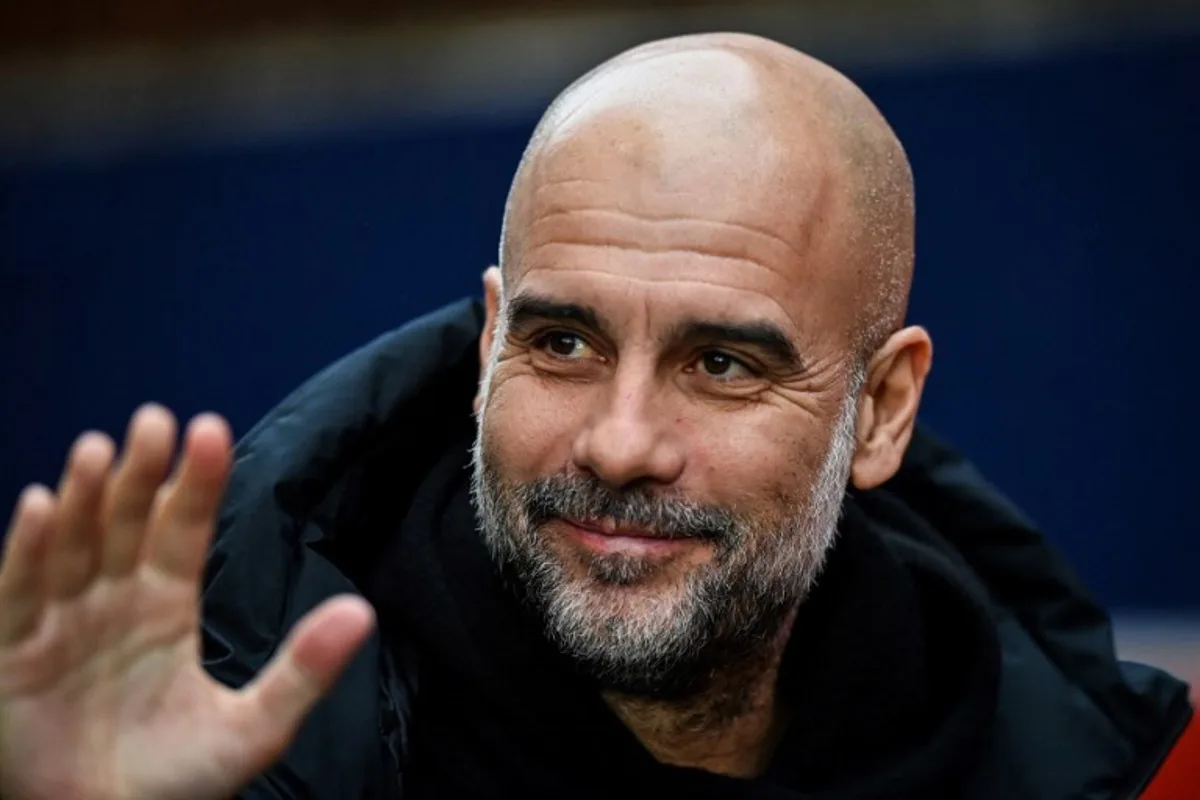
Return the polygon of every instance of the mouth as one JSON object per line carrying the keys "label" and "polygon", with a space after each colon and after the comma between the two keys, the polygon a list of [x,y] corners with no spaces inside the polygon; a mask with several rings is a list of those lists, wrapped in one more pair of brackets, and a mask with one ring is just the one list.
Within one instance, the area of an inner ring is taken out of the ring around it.
{"label": "mouth", "polygon": [[595,519],[581,519],[562,517],[562,521],[579,529],[602,536],[626,538],[664,540],[682,538],[650,529],[633,526],[618,525],[611,517]]}
{"label": "mouth", "polygon": [[578,519],[559,517],[553,521],[569,536],[588,550],[600,554],[624,554],[634,556],[662,556],[695,546],[698,540],[644,528],[616,524],[611,518],[597,519]]}

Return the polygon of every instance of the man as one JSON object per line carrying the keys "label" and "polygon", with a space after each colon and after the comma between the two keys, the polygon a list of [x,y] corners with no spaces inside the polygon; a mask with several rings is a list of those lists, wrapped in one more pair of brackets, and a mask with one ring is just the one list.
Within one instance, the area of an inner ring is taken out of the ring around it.
{"label": "man", "polygon": [[876,109],[846,78],[808,57],[758,37],[716,34],[650,43],[604,64],[566,90],[545,114],[517,171],[505,216],[500,267],[484,274],[484,304],[461,302],[380,339],[308,382],[243,440],[232,469],[228,428],[212,415],[194,419],[170,477],[174,422],[160,407],[136,413],[115,468],[113,444],[95,433],[78,440],[58,489],[29,488],[14,515],[0,581],[0,790],[4,798],[447,797],[651,797],[994,798],[1135,797],[1191,717],[1184,685],[1151,668],[1116,662],[1106,620],[1039,535],[958,457],[915,427],[932,354],[928,333],[903,324],[913,264],[913,184],[904,151]]}

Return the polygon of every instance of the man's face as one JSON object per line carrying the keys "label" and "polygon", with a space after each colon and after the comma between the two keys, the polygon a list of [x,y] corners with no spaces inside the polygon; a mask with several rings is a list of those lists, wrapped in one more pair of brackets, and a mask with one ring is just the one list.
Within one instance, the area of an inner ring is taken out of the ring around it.
{"label": "man's face", "polygon": [[785,211],[771,192],[746,187],[771,183],[777,172],[662,166],[647,171],[643,156],[626,148],[576,153],[568,143],[544,156],[529,178],[528,199],[513,216],[515,250],[485,371],[474,479],[484,537],[500,564],[515,574],[558,646],[609,687],[635,693],[688,692],[714,665],[748,651],[772,633],[812,585],[834,533],[854,449],[855,401],[860,381],[849,356],[837,285],[827,277],[832,238],[804,216],[827,220],[839,213],[832,193],[815,177],[811,191],[789,197]]}

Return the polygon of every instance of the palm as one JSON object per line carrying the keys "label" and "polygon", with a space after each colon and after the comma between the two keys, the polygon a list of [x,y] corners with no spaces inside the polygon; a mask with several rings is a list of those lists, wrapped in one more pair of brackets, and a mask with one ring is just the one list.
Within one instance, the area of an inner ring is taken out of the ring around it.
{"label": "palm", "polygon": [[[222,725],[221,709],[229,706],[228,694],[198,669],[193,619],[196,613],[185,585],[154,586],[143,580],[131,579],[112,586],[97,586],[54,615],[38,636],[0,658],[0,673],[6,674],[9,700],[5,705],[1,730],[16,732],[12,765],[28,771],[34,785],[56,790],[44,796],[68,796],[91,789],[101,796],[121,796],[120,784],[144,787],[146,796],[171,796],[170,775],[154,775],[157,763],[145,755],[168,750],[184,754],[205,748],[193,735]],[[79,758],[64,762],[62,752],[79,752]]]}
{"label": "palm", "polygon": [[27,494],[15,517],[0,578],[0,608],[12,610],[0,616],[0,795],[6,798],[226,798],[278,756],[302,718],[364,636],[371,620],[362,603],[332,600],[303,620],[265,673],[243,691],[233,691],[210,679],[199,663],[198,580],[230,452],[223,424],[195,425],[177,479],[158,492],[170,448],[171,424],[151,410],[134,423],[121,467],[109,475],[103,443],[80,444],[56,500],[38,492]]}

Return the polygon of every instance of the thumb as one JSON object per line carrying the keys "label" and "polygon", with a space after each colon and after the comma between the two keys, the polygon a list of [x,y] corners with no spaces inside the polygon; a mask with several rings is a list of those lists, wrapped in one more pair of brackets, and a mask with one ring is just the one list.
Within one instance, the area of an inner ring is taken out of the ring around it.
{"label": "thumb", "polygon": [[344,595],[329,599],[303,617],[292,630],[277,654],[258,676],[242,690],[240,700],[246,706],[242,719],[248,752],[262,753],[265,761],[257,766],[260,771],[278,758],[290,743],[301,723],[317,702],[330,688],[373,629],[375,618],[371,606],[359,596]]}

